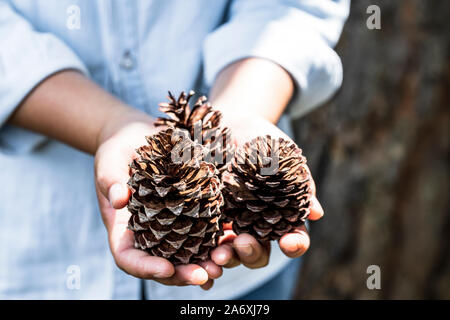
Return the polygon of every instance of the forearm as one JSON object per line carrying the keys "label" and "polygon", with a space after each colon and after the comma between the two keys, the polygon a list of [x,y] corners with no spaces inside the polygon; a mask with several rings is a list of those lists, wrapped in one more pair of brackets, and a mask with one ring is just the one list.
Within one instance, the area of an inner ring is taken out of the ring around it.
{"label": "forearm", "polygon": [[[99,142],[105,139],[104,135],[113,134],[115,123],[131,119],[148,123],[153,121],[149,116],[127,106],[78,72],[66,70],[53,75],[42,82],[28,95],[10,118],[9,123],[40,133],[68,144],[83,151],[94,154],[97,149]],[[211,100],[224,114],[226,121],[237,122],[243,122],[249,118],[261,117],[273,123],[277,122],[292,96],[294,89],[292,80],[286,71],[274,63],[263,59],[250,58],[236,62],[223,70],[218,76],[210,94]]]}
{"label": "forearm", "polygon": [[241,119],[259,116],[275,124],[277,123],[284,110],[288,104],[294,92],[294,84],[292,79],[288,72],[275,63],[268,60],[256,58],[250,58],[241,60],[226,67],[218,76],[210,92],[210,101],[223,112],[225,117],[229,114]]}
{"label": "forearm", "polygon": [[78,149],[89,153],[94,154],[98,147],[100,141],[104,139],[103,135],[112,134],[113,124],[131,117],[145,121],[152,121],[147,115],[127,106],[78,72],[67,70],[53,75],[42,82],[28,95],[10,118],[9,123],[24,128],[31,130],[61,141]]}

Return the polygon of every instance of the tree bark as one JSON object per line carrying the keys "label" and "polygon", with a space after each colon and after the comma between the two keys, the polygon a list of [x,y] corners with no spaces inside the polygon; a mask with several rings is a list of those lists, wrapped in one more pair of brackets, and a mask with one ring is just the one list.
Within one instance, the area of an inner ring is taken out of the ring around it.
{"label": "tree bark", "polygon": [[[297,142],[304,151],[318,186],[318,197],[325,209],[325,218],[311,224],[311,246],[302,269],[296,297],[300,299],[391,299],[450,298],[450,221],[448,192],[450,77],[450,28],[446,20],[450,7],[450,1],[403,0],[395,1],[358,0],[352,2],[351,13],[337,48],[344,66],[344,80],[342,88],[329,103],[294,123]],[[381,30],[370,30],[366,27],[367,7],[374,4],[381,8]],[[367,268],[370,264],[381,267],[381,290],[367,289]]]}

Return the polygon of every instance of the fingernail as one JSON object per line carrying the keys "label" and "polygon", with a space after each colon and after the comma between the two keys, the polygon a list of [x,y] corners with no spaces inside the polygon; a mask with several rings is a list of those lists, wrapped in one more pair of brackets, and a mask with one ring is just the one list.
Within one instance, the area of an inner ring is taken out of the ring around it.
{"label": "fingernail", "polygon": [[291,253],[296,253],[300,250],[299,245],[299,241],[301,241],[298,234],[290,234],[285,237],[284,242],[286,246],[286,249]]}
{"label": "fingernail", "polygon": [[244,245],[246,246],[239,247],[239,249],[242,254],[242,255],[247,256],[247,257],[252,255],[254,251],[252,246],[250,245]]}
{"label": "fingernail", "polygon": [[308,239],[304,237],[306,236],[300,235],[300,239],[299,239],[296,241],[295,250],[294,252],[297,254],[303,254],[307,251],[308,247],[306,243],[308,242]]}
{"label": "fingernail", "polygon": [[121,197],[122,197],[122,195],[123,189],[121,184],[117,183],[116,183],[112,185],[109,190],[109,201],[112,207],[114,207],[114,201]]}
{"label": "fingernail", "polygon": [[192,278],[194,283],[197,284],[201,284],[205,283],[208,279],[208,275],[206,271],[203,269],[197,269],[192,272]]}
{"label": "fingernail", "polygon": [[220,252],[216,254],[216,257],[214,262],[215,262],[222,265],[227,263],[229,259],[228,258],[226,253],[224,252]]}

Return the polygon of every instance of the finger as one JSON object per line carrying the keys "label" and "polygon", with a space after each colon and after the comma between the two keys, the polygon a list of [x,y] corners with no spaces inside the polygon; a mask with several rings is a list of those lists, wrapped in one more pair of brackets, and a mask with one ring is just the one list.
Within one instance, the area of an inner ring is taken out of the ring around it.
{"label": "finger", "polygon": [[242,264],[249,268],[258,268],[263,267],[267,265],[269,261],[269,255],[268,250],[264,247],[252,236],[248,234],[242,234],[233,240],[233,247],[237,254]]}
{"label": "finger", "polygon": [[145,279],[160,278],[168,278],[175,274],[175,267],[166,259],[159,257],[151,256],[145,251],[134,248],[134,233],[126,228],[127,225],[128,215],[122,214],[116,214],[109,234],[110,247],[115,260],[119,268],[136,277]]}
{"label": "finger", "polygon": [[312,175],[310,169],[308,165],[305,165],[304,167],[308,174],[311,178],[310,183],[310,187],[309,185],[311,192],[311,194],[314,196],[316,196],[316,187],[314,179],[312,179]]}
{"label": "finger", "polygon": [[223,266],[224,268],[231,269],[239,266],[241,263],[239,259],[236,254],[237,253],[233,253],[233,256],[231,260]]}
{"label": "finger", "polygon": [[[312,220],[316,220],[320,219],[324,215],[324,211],[321,205],[316,196],[316,188],[315,181],[311,178],[310,188],[312,196],[311,198],[312,204],[311,202],[310,214],[308,218],[308,219]],[[305,168],[311,177],[311,172],[308,166],[305,166]]]}
{"label": "finger", "polygon": [[305,225],[300,226],[289,233],[284,235],[279,241],[279,245],[284,254],[291,258],[296,258],[304,254],[308,250],[310,243],[310,239],[306,229]]}
{"label": "finger", "polygon": [[194,264],[188,264],[186,265],[182,265],[175,267],[175,273],[173,277],[177,285],[201,285],[205,284],[208,280],[208,275],[207,271],[198,265]]}
{"label": "finger", "polygon": [[100,191],[100,189],[98,184],[97,182],[95,183],[96,189],[96,193],[103,222],[105,226],[108,231],[108,235],[112,229],[116,216],[116,211],[111,205],[107,199]]}
{"label": "finger", "polygon": [[[223,266],[227,268],[233,268],[240,265],[240,262],[236,255],[232,246],[232,242],[237,236],[232,230],[232,222],[227,224],[223,224],[224,230],[224,234],[219,239],[218,244],[219,242],[219,247],[212,251],[216,251],[212,256],[212,260],[217,264]],[[228,244],[227,246],[223,246],[224,244]],[[217,258],[217,261],[213,260]]]}
{"label": "finger", "polygon": [[235,253],[231,243],[225,243],[214,249],[211,253],[211,258],[213,262],[220,266],[223,266],[227,268],[232,268],[237,266],[241,263],[235,254]]}
{"label": "finger", "polygon": [[114,183],[110,188],[108,194],[109,194],[108,198],[113,208],[118,209],[120,209],[126,206],[131,195],[131,190],[128,188],[126,184],[116,183]]}
{"label": "finger", "polygon": [[124,207],[127,203],[131,193],[127,186],[127,182],[129,178],[129,166],[132,156],[126,152],[115,146],[109,145],[113,143],[107,143],[102,145],[96,155],[95,162],[95,174],[98,187],[102,195],[107,198],[113,208],[120,209]]}
{"label": "finger", "polygon": [[232,229],[224,229],[224,233],[223,235],[219,237],[219,242],[218,240],[219,245],[223,244],[229,242],[227,243],[232,243],[232,242],[237,236],[233,231]]}
{"label": "finger", "polygon": [[182,265],[175,267],[175,274],[171,277],[167,279],[159,279],[155,280],[165,285],[185,286],[190,285],[204,285],[208,280],[208,273],[201,267],[197,265],[193,264],[188,264],[186,265]]}
{"label": "finger", "polygon": [[200,262],[199,265],[208,273],[208,277],[211,279],[217,279],[222,276],[223,272],[222,267],[217,265],[217,264],[210,260],[208,261]]}
{"label": "finger", "polygon": [[308,217],[309,220],[318,220],[323,217],[324,213],[324,211],[321,205],[318,200],[314,195],[311,199],[311,204],[310,213]]}
{"label": "finger", "polygon": [[175,272],[174,266],[167,260],[163,258],[151,256],[146,252],[134,248],[134,236],[132,231],[127,229],[128,221],[130,214],[126,209],[119,210],[117,215],[115,210],[109,207],[105,198],[101,194],[97,193],[99,199],[99,203],[102,210],[102,214],[108,233],[109,243],[112,254],[118,267],[127,273],[139,278],[145,279],[162,278],[171,277]]}
{"label": "finger", "polygon": [[129,274],[142,279],[155,279],[168,278],[174,275],[175,271],[174,267],[168,260],[159,257],[151,256],[144,251],[132,248],[121,251],[117,254],[113,254],[118,267]]}
{"label": "finger", "polygon": [[214,280],[210,279],[206,282],[206,283],[200,286],[203,290],[207,290],[211,289],[214,284]]}
{"label": "finger", "polygon": [[110,248],[116,263],[119,268],[125,272],[136,277],[144,279],[149,279],[168,278],[174,275],[175,269],[173,265],[167,260],[163,258],[151,256],[146,252],[134,248],[134,237],[133,232],[127,229],[128,221],[130,214],[126,208],[119,211],[114,210],[110,204],[100,191],[98,183],[96,183],[96,192],[104,223],[108,233]]}

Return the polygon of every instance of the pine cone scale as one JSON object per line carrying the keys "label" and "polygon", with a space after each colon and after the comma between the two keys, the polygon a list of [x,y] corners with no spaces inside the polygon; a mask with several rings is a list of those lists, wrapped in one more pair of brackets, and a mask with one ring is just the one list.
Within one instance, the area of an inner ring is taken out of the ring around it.
{"label": "pine cone scale", "polygon": [[187,95],[183,91],[177,100],[169,90],[169,102],[160,104],[160,111],[164,112],[169,118],[158,118],[155,123],[156,126],[164,125],[187,130],[192,140],[206,146],[209,151],[209,153],[205,160],[212,163],[222,172],[226,169],[227,162],[231,157],[234,152],[234,148],[231,142],[231,131],[226,127],[221,126],[221,122],[222,116],[220,112],[212,108],[211,104],[207,103],[207,98],[203,96],[199,98],[191,110],[189,105],[189,101],[195,93],[191,90]]}
{"label": "pine cone scale", "polygon": [[[235,233],[248,233],[263,241],[272,240],[278,240],[282,235],[303,224],[309,214],[311,191],[310,185],[311,179],[306,165],[306,161],[300,149],[294,144],[283,139],[272,139],[268,136],[257,138],[247,143],[236,151],[227,172],[222,175],[224,185],[225,201],[225,213],[227,220],[233,222],[232,226]],[[269,167],[275,164],[274,168]]]}
{"label": "pine cone scale", "polygon": [[130,212],[129,229],[134,230],[136,246],[154,255],[164,257],[175,264],[194,263],[208,259],[210,250],[217,245],[219,236],[223,233],[221,223],[223,219],[232,223],[232,229],[237,234],[248,233],[262,241],[275,240],[303,224],[309,215],[311,203],[311,177],[301,150],[292,142],[282,139],[273,139],[269,136],[258,137],[236,150],[231,142],[231,131],[221,125],[222,115],[213,109],[204,96],[198,98],[192,108],[189,103],[195,92],[191,91],[187,94],[182,92],[177,98],[169,91],[169,103],[160,103],[160,109],[168,118],[158,118],[156,124],[170,127],[154,136],[147,137],[147,144],[137,150],[139,157],[131,163],[131,177],[128,183],[132,193],[128,206]]}
{"label": "pine cone scale", "polygon": [[[222,232],[220,222],[221,211],[224,201],[220,188],[220,182],[217,170],[214,165],[203,161],[203,147],[190,140],[186,134],[175,134],[175,129],[168,129],[146,139],[149,145],[141,147],[137,151],[139,158],[130,164],[131,174],[129,184],[132,194],[128,206],[131,216],[129,222],[129,229],[135,232],[135,246],[147,251],[151,254],[163,257],[175,264],[198,262],[208,258],[210,248],[216,244],[216,239]],[[178,153],[190,150],[193,158],[178,162],[173,162],[172,152]]]}

